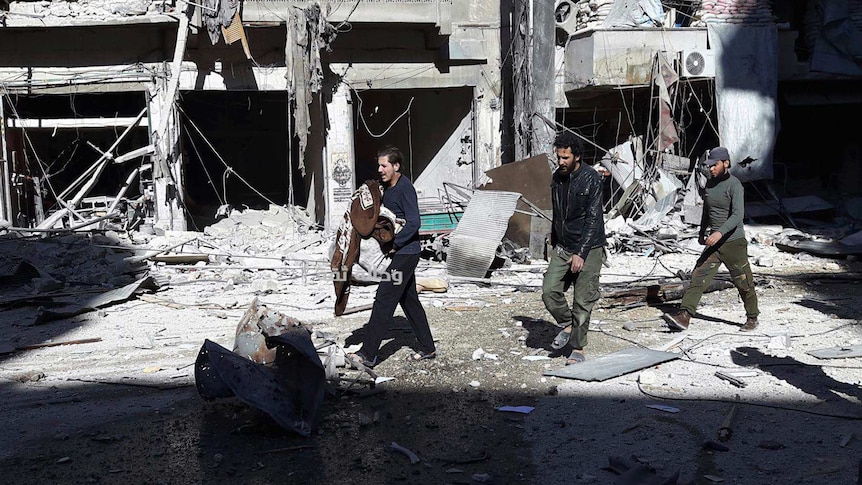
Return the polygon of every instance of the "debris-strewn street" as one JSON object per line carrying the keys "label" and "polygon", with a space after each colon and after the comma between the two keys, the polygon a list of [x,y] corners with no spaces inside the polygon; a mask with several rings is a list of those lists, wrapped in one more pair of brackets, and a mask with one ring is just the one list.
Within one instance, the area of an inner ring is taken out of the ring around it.
{"label": "debris-strewn street", "polygon": [[[300,239],[273,238],[262,223],[270,216],[248,211],[244,228],[224,221],[202,233],[70,235],[61,238],[0,240],[3,338],[0,370],[3,422],[0,469],[17,483],[320,483],[332,482],[515,483],[645,483],[652,474],[667,478],[666,483],[853,483],[858,475],[862,433],[860,400],[859,265],[854,259],[830,259],[779,250],[770,240],[750,245],[762,314],[760,328],[750,334],[737,331],[744,318],[735,288],[720,285],[707,293],[688,332],[670,333],[659,315],[679,297],[680,276],[692,270],[694,253],[612,252],[602,276],[603,297],[594,315],[586,353],[589,364],[615,352],[643,349],[673,353],[671,360],[608,378],[570,379],[546,375],[562,368],[566,358],[549,350],[556,330],[540,299],[543,260],[495,268],[488,283],[449,280],[446,290],[420,292],[440,353],[437,359],[416,363],[405,360],[414,341],[402,316],[393,323],[373,387],[369,375],[343,366],[343,349],[354,350],[376,286],[354,284],[346,315],[334,318],[332,279],[328,269],[329,241],[312,232]],[[332,359],[318,425],[309,438],[283,429],[264,412],[235,397],[205,401],[195,388],[195,361],[205,339],[232,350],[240,320],[253,302],[293,318],[307,328],[323,360]],[[146,278],[153,284],[90,308],[86,302]],[[445,263],[422,260],[418,276],[445,279]],[[80,311],[69,317],[37,318],[72,306]],[[13,276],[23,257],[38,271]]]}
{"label": "debris-strewn street", "polygon": [[862,103],[862,1],[810,0],[338,0],[0,0],[0,478],[14,484],[477,484],[488,484],[738,485],[862,484],[862,298],[862,149],[857,126],[844,120]]}

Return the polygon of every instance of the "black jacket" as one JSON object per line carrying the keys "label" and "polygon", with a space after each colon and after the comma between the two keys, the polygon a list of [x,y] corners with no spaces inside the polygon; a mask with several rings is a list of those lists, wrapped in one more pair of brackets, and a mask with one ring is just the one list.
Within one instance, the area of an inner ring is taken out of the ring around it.
{"label": "black jacket", "polygon": [[[551,187],[553,210],[553,219],[551,239],[552,245],[562,247],[567,251],[575,253],[585,260],[591,249],[605,245],[606,241],[604,228],[603,207],[603,190],[602,177],[595,169],[584,163],[580,163],[578,170],[569,174],[568,194],[563,194],[565,177],[555,171]],[[563,214],[563,197],[567,199],[565,214]]]}

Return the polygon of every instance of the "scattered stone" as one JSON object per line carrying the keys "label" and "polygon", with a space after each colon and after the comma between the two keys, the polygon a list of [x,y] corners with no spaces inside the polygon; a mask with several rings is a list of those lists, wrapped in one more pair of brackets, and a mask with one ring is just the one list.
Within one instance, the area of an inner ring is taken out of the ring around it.
{"label": "scattered stone", "polygon": [[64,284],[57,280],[53,278],[48,277],[46,278],[34,278],[30,281],[36,293],[45,293],[61,289],[63,288]]}
{"label": "scattered stone", "polygon": [[760,256],[755,259],[755,265],[761,267],[765,267],[770,268],[774,266],[774,261],[772,257],[766,256]]}
{"label": "scattered stone", "polygon": [[29,371],[18,375],[14,377],[14,381],[15,380],[22,383],[31,382],[37,382],[45,378],[46,376],[43,372],[39,371]]}

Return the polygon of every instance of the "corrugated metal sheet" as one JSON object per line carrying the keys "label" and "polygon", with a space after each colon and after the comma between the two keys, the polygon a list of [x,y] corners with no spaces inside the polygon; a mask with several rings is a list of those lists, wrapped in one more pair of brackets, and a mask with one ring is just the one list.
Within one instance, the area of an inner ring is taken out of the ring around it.
{"label": "corrugated metal sheet", "polygon": [[475,191],[461,219],[449,238],[449,249],[447,255],[447,271],[449,275],[474,278],[484,278],[493,260],[501,240],[507,229],[510,218],[513,214],[520,194],[516,192],[496,191],[483,191]]}
{"label": "corrugated metal sheet", "polygon": [[672,360],[678,359],[680,354],[649,349],[637,348],[627,348],[585,362],[546,371],[542,375],[587,381],[603,381]]}

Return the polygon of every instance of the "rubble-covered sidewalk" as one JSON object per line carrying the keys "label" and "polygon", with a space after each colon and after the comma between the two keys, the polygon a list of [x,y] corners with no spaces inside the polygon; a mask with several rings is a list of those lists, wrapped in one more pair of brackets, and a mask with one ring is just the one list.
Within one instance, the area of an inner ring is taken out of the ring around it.
{"label": "rubble-covered sidewalk", "polygon": [[[830,258],[783,250],[775,243],[788,231],[780,226],[747,226],[762,312],[759,331],[749,335],[736,331],[742,316],[734,288],[719,284],[706,295],[689,332],[669,333],[658,316],[674,301],[696,257],[696,251],[615,250],[602,274],[603,299],[594,315],[587,354],[589,362],[632,348],[674,353],[672,360],[643,368],[630,368],[613,378],[571,379],[547,375],[565,362],[548,346],[555,333],[539,295],[544,261],[502,265],[484,281],[448,281],[446,287],[420,293],[441,352],[439,359],[419,364],[405,363],[407,322],[395,319],[374,382],[335,359],[327,370],[328,391],[320,409],[318,430],[308,438],[281,428],[244,399],[204,400],[195,389],[194,364],[205,340],[233,350],[239,324],[253,300],[308,327],[314,347],[354,348],[376,286],[355,285],[350,303],[358,310],[335,319],[329,259],[331,241],[290,209],[234,213],[200,233],[81,232],[50,239],[7,237],[0,239],[3,335],[0,374],[6,428],[2,468],[25,471],[24,482],[104,480],[192,483],[208,480],[264,481],[293,473],[297,481],[336,479],[356,474],[387,482],[403,477],[434,482],[473,481],[552,483],[567,480],[602,483],[638,473],[734,483],[781,483],[807,476],[809,483],[845,483],[858,475],[860,400],[858,372],[858,263],[852,258]],[[446,280],[445,262],[421,261],[418,276]],[[78,302],[80,311],[70,316],[39,320],[37,316]],[[609,470],[609,458],[633,456],[642,469],[617,461]],[[724,426],[733,436],[723,442],[717,433]],[[81,304],[99,296],[99,306]]]}

